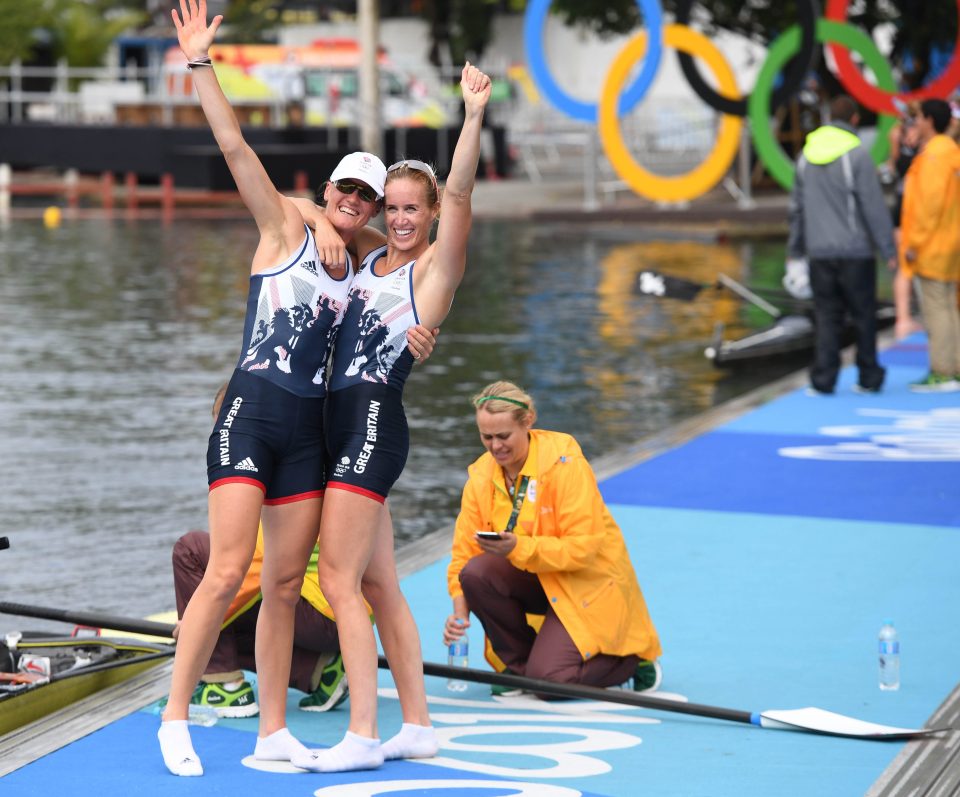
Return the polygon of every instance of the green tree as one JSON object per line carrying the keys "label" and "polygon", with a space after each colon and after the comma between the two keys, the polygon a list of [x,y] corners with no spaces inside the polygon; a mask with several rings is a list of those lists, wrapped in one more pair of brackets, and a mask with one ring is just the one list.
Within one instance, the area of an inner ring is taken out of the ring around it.
{"label": "green tree", "polygon": [[[938,50],[952,50],[956,38],[958,21],[956,4],[947,0],[929,0],[919,3],[912,0],[859,0],[848,15],[848,21],[873,33],[878,26],[890,24],[895,27],[891,59],[901,70],[908,85],[914,87],[924,82],[933,66],[931,54]],[[694,5],[694,22],[710,34],[720,29],[738,33],[761,43],[768,43],[798,20],[797,0],[703,0]],[[579,25],[601,36],[626,33],[642,25],[642,16],[635,0],[555,0],[551,8],[569,25]],[[676,13],[677,0],[662,0],[664,12]],[[819,73],[830,82],[824,65]]]}
{"label": "green tree", "polygon": [[280,8],[283,4],[281,0],[229,0],[223,12],[225,19],[224,27],[218,37],[220,43],[265,43],[275,40],[274,31],[280,21]]}
{"label": "green tree", "polygon": [[[900,70],[907,85],[913,88],[923,83],[934,65],[931,53],[951,51],[956,40],[958,22],[956,4],[948,0],[861,0],[851,4],[848,21],[871,32],[881,25],[895,26],[891,60]],[[432,63],[439,65],[447,54],[451,62],[458,63],[466,57],[481,55],[489,42],[492,31],[492,19],[496,13],[522,12],[526,6],[525,0],[424,0],[418,5],[430,26]],[[709,34],[721,30],[735,32],[760,43],[767,44],[798,20],[798,0],[703,0],[693,6],[694,25]],[[637,0],[553,0],[550,13],[558,15],[566,25],[578,26],[602,38],[629,33],[644,24]],[[676,12],[677,0],[661,0],[664,13],[672,16]],[[823,63],[818,69],[822,79],[838,91]]]}
{"label": "green tree", "polygon": [[54,58],[65,58],[70,66],[99,66],[111,44],[119,34],[140,24],[146,18],[143,13],[112,0],[37,0],[29,4],[22,0],[0,0],[0,19],[4,19],[0,31],[0,62],[7,63],[16,58],[29,62],[41,41],[47,45]]}
{"label": "green tree", "polygon": [[35,46],[34,31],[38,26],[37,11],[33,5],[19,0],[0,0],[0,19],[4,20],[0,28],[0,63],[8,64],[17,59],[24,61],[29,59]]}
{"label": "green tree", "polygon": [[117,8],[117,4],[104,0],[93,0],[89,2],[77,2],[73,0],[52,0],[46,3],[47,13],[44,19],[44,26],[49,31],[54,57],[65,59],[70,67],[93,67],[102,65],[106,54],[114,40],[121,34],[139,25],[146,18],[143,13]]}

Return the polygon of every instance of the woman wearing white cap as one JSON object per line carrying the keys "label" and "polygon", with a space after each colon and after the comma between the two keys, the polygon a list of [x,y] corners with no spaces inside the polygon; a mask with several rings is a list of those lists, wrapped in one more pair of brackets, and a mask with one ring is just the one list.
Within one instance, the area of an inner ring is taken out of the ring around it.
{"label": "woman wearing white cap", "polygon": [[188,704],[219,634],[224,617],[250,563],[262,514],[265,546],[261,579],[262,599],[256,642],[260,711],[259,731],[254,757],[263,760],[285,760],[308,751],[285,728],[286,696],[293,639],[294,608],[320,522],[326,463],[322,418],[326,388],[325,369],[337,325],[342,319],[353,274],[345,250],[379,208],[386,172],[380,159],[368,153],[351,153],[340,162],[324,189],[325,208],[317,223],[317,240],[309,233],[298,205],[278,193],[253,150],[245,143],[235,116],[220,87],[207,53],[222,19],[219,15],[206,25],[206,0],[181,0],[182,22],[176,10],[171,13],[205,114],[243,200],[260,230],[260,240],[252,261],[250,291],[241,353],[208,444],[210,559],[205,575],[185,610],[180,627],[170,693],[158,735],[165,764],[176,775],[201,775],[203,770],[187,729]]}
{"label": "woman wearing white cap", "polygon": [[[432,167],[420,161],[404,160],[387,170],[385,209],[388,244],[365,255],[353,285],[331,365],[327,436],[332,465],[320,529],[319,582],[337,617],[340,644],[350,689],[350,725],[343,740],[330,749],[313,751],[312,760],[292,759],[298,766],[324,772],[376,768],[386,759],[431,757],[439,745],[427,712],[419,634],[398,582],[385,498],[405,465],[409,440],[401,393],[414,359],[407,352],[407,328],[419,322],[432,329],[445,319],[465,270],[467,240],[471,224],[471,198],[478,163],[483,112],[490,96],[490,78],[468,63],[462,71],[461,86],[465,107],[463,127],[455,149],[442,201]],[[397,686],[403,721],[400,731],[381,746],[377,724],[377,647],[363,598],[372,605],[379,635]],[[429,236],[439,214],[440,220],[435,242]]]}

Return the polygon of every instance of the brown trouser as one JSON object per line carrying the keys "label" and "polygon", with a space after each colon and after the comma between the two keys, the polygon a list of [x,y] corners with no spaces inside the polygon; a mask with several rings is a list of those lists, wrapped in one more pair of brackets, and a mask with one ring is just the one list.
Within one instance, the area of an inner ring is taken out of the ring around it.
{"label": "brown trouser", "polygon": [[[514,567],[505,557],[484,553],[470,559],[461,572],[459,579],[470,609],[479,619],[496,654],[513,673],[554,682],[604,687],[622,684],[633,674],[639,659],[636,655],[618,656],[599,654],[585,660],[550,605],[537,576]],[[545,615],[545,620],[538,633],[526,621],[527,613]]]}
{"label": "brown trouser", "polygon": [[[294,634],[290,686],[305,692],[312,692],[311,681],[321,655],[340,650],[336,624],[318,611],[302,597],[295,608]],[[230,673],[244,669],[255,671],[256,667],[254,651],[256,624],[260,606],[259,601],[222,630],[204,674]],[[210,549],[209,533],[199,531],[191,531],[181,537],[174,546],[172,558],[178,618],[182,616],[186,606],[200,582],[209,561]]]}

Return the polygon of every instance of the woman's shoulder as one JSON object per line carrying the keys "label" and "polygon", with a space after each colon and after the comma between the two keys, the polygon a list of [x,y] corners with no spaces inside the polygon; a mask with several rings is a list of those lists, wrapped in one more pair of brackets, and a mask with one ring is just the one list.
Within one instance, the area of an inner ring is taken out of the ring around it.
{"label": "woman's shoulder", "polygon": [[541,459],[545,456],[550,459],[565,457],[583,457],[582,449],[575,437],[568,433],[549,430],[532,429],[531,433],[537,440],[540,451]]}

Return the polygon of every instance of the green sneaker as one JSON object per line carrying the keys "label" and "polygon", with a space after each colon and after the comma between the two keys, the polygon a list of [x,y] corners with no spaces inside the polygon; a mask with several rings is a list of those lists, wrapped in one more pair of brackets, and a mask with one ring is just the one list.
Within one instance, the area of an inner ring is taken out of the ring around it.
{"label": "green sneaker", "polygon": [[658,661],[652,661],[641,659],[637,665],[633,678],[633,690],[638,693],[651,692],[656,691],[660,687],[662,680],[662,668]]}
{"label": "green sneaker", "polygon": [[338,706],[348,698],[348,684],[341,654],[337,653],[321,672],[319,685],[314,691],[300,700],[299,707],[303,711],[322,712],[328,711]]}
{"label": "green sneaker", "polygon": [[256,716],[260,712],[252,685],[244,680],[237,687],[229,688],[225,684],[200,682],[192,695],[190,702],[192,704],[211,707],[215,709],[219,717],[228,718],[240,718]]}
{"label": "green sneaker", "polygon": [[960,381],[955,377],[937,373],[931,371],[925,378],[914,382],[910,383],[909,387],[911,391],[924,393],[935,392],[952,392],[960,390]]}
{"label": "green sneaker", "polygon": [[[513,697],[522,695],[526,692],[522,688],[495,684],[490,687],[491,696]],[[508,669],[505,669],[502,674],[513,675],[517,674]]]}

